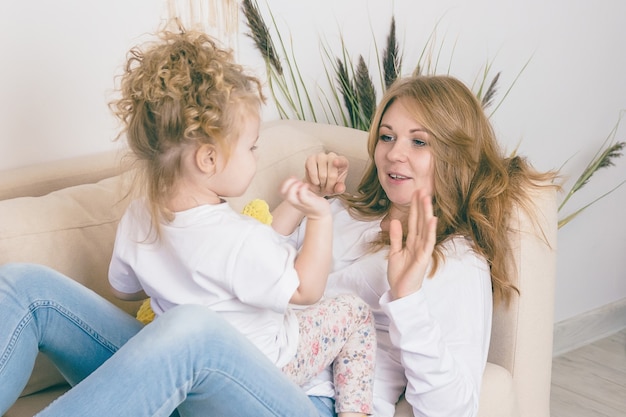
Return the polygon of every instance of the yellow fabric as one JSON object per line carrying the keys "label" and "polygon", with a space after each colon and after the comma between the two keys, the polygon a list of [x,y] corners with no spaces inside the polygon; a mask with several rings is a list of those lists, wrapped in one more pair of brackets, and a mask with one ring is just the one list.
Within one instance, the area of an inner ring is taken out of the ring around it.
{"label": "yellow fabric", "polygon": [[[272,217],[268,204],[263,200],[259,199],[255,199],[251,201],[243,208],[242,213],[256,219],[265,224],[271,224],[273,218]],[[155,314],[151,308],[150,304],[150,300],[148,297],[141,305],[136,315],[137,320],[138,320],[144,324],[148,324],[155,318]]]}
{"label": "yellow fabric", "polygon": [[264,200],[258,199],[254,199],[245,206],[242,211],[243,214],[254,218],[265,224],[270,225],[273,219],[268,204]]}
{"label": "yellow fabric", "polygon": [[151,308],[150,303],[150,298],[148,298],[143,301],[137,313],[136,318],[145,325],[151,322],[155,318],[155,314]]}

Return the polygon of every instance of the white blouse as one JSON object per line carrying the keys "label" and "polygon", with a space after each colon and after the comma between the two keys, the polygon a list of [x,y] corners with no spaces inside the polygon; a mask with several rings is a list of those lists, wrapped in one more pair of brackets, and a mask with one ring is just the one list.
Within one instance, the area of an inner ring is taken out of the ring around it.
{"label": "white blouse", "polygon": [[[445,261],[441,262],[434,278],[426,278],[421,289],[412,295],[390,302],[386,273],[387,249],[372,254],[367,245],[380,233],[380,221],[358,221],[352,218],[339,200],[332,200],[334,224],[333,264],[325,295],[330,297],[343,293],[357,294],[371,306],[376,322],[378,344],[374,390],[375,400],[375,417],[392,417],[399,398],[404,392],[415,416],[473,416],[477,414],[481,383],[489,348],[492,311],[492,291],[489,267],[484,258],[473,252],[468,241],[462,237],[453,238],[444,244]],[[329,370],[307,386],[309,395],[334,396]],[[302,225],[292,237],[299,245],[304,229]]]}

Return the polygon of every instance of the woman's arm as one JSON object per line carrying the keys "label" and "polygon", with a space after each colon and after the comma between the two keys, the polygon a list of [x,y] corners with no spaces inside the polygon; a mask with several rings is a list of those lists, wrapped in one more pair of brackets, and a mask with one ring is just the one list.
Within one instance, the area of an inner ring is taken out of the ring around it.
{"label": "woman's arm", "polygon": [[488,352],[491,326],[492,304],[489,268],[484,259],[473,253],[461,237],[450,242],[450,252],[434,277],[426,280],[420,290],[408,296],[393,300],[390,292],[381,297],[381,306],[390,320],[389,332],[393,345],[399,349],[407,380],[406,398],[411,405],[415,416],[475,416],[477,412],[481,383]]}
{"label": "woman's arm", "polygon": [[390,291],[381,298],[381,306],[390,320],[389,332],[392,343],[399,349],[407,380],[406,397],[413,408],[414,416],[475,416],[477,412],[480,388],[488,351],[491,324],[492,304],[489,268],[483,258],[475,254],[466,240],[460,237],[447,241],[445,248],[445,258],[434,276],[425,281],[426,272],[431,261],[436,235],[436,219],[433,214],[431,197],[418,192],[412,199],[408,221],[406,243],[402,244],[402,228],[399,221],[393,219],[390,225],[390,252],[388,268]]}

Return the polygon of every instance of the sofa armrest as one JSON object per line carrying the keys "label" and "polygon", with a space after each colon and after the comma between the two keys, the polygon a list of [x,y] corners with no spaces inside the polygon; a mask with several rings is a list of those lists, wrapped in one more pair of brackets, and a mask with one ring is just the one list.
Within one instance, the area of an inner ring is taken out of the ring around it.
{"label": "sofa armrest", "polygon": [[0,200],[27,196],[34,197],[41,196],[60,189],[81,184],[93,183],[118,174],[129,167],[121,164],[120,152],[115,151],[101,153],[17,168],[0,172]]}
{"label": "sofa armrest", "polygon": [[489,361],[500,365],[511,372],[522,417],[549,417],[553,332],[554,298],[556,271],[557,217],[556,200],[556,191],[552,186],[530,191],[531,209],[537,221],[531,220],[523,210],[518,208],[516,217],[512,219],[511,239],[513,247],[513,257],[511,265],[517,275],[517,286],[520,291],[520,296],[514,298],[509,307],[497,306],[494,311]]}

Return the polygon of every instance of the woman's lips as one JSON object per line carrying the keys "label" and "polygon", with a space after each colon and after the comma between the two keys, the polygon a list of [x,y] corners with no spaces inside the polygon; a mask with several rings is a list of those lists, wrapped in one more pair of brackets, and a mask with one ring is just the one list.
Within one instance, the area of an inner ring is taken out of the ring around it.
{"label": "woman's lips", "polygon": [[393,179],[408,179],[408,177],[398,174],[387,174]]}
{"label": "woman's lips", "polygon": [[389,179],[390,179],[392,183],[396,183],[398,184],[410,179],[411,178],[400,174],[394,173],[390,173],[388,174],[387,175]]}

